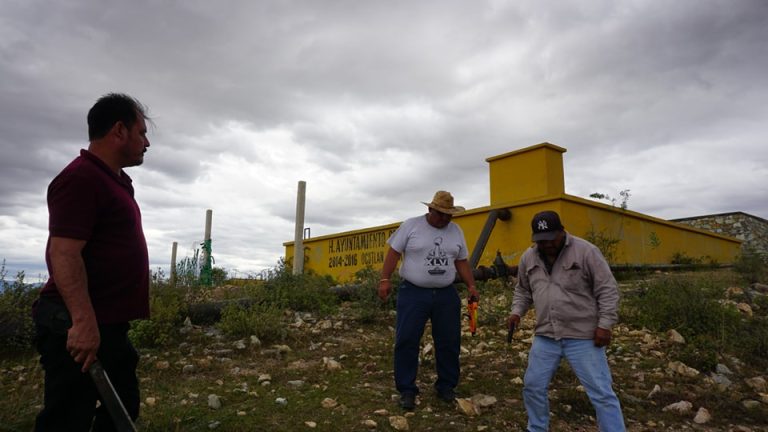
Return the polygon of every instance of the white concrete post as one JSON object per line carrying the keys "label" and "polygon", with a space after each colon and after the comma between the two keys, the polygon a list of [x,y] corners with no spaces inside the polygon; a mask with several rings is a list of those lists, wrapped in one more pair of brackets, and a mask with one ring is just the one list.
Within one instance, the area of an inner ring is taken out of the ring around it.
{"label": "white concrete post", "polygon": [[170,279],[169,284],[173,287],[176,283],[176,272],[177,268],[176,263],[177,254],[178,242],[173,242],[172,247],[172,251],[170,271],[169,275]]}
{"label": "white concrete post", "polygon": [[303,239],[304,227],[305,200],[306,190],[306,181],[298,181],[298,188],[296,208],[295,233],[293,267],[293,274],[298,275],[303,273],[304,255]]}
{"label": "white concrete post", "polygon": [[[207,209],[206,214],[205,230],[204,237],[204,242],[208,242],[211,238],[212,220],[212,209]],[[209,258],[209,252],[203,248],[203,263],[207,263]]]}

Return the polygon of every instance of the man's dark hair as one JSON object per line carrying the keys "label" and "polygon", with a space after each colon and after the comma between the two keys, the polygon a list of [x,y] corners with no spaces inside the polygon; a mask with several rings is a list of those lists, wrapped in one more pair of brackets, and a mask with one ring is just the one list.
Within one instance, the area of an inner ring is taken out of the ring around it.
{"label": "man's dark hair", "polygon": [[100,97],[89,111],[87,117],[89,141],[103,138],[117,122],[122,122],[127,128],[131,128],[141,115],[145,120],[149,119],[146,113],[146,109],[144,105],[136,99],[125,94],[117,93],[110,93]]}

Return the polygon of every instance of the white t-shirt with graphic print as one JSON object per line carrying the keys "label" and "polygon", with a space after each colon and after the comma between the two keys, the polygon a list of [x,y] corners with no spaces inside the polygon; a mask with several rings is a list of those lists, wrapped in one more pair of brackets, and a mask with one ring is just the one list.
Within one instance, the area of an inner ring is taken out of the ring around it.
{"label": "white t-shirt with graphic print", "polygon": [[426,214],[405,220],[387,241],[391,248],[402,255],[402,260],[399,271],[401,277],[418,286],[428,288],[441,288],[454,283],[456,272],[454,261],[467,259],[468,255],[466,242],[461,228],[456,224],[451,222],[443,228],[436,228],[427,223]]}

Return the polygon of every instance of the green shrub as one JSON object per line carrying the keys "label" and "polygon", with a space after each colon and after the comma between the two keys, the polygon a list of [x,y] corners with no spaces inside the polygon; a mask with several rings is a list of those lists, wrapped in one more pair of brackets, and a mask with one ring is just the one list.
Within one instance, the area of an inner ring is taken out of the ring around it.
{"label": "green shrub", "polygon": [[182,307],[183,294],[180,290],[165,286],[161,287],[153,286],[150,292],[150,318],[146,320],[139,320],[132,322],[129,332],[129,337],[133,344],[139,347],[154,347],[163,346],[175,340],[178,335],[178,330],[184,318]]}
{"label": "green shrub", "polygon": [[592,226],[589,231],[585,233],[584,238],[586,240],[598,247],[601,252],[608,263],[615,264],[617,259],[618,244],[621,242],[621,238],[614,237],[607,233],[605,229],[598,231]]}
{"label": "green shrub", "polygon": [[326,314],[335,311],[339,299],[329,288],[336,283],[331,276],[321,276],[311,272],[299,275],[293,275],[290,269],[283,264],[271,274],[271,278],[264,284],[259,286],[252,290],[253,295],[261,302],[267,302],[279,308]]}
{"label": "green shrub", "polygon": [[[30,348],[35,332],[31,312],[32,304],[38,295],[40,289],[33,289],[24,282],[25,275],[24,271],[19,271],[13,283],[0,292],[0,352],[9,352],[25,350]],[[5,273],[4,261],[0,273]]]}
{"label": "green shrub", "polygon": [[378,287],[381,276],[380,270],[369,266],[355,273],[355,280],[352,284],[356,286],[351,292],[350,300],[354,302],[354,306],[358,321],[366,323],[372,323],[388,316],[389,311],[394,310],[395,306],[398,288],[400,281],[399,276],[395,272],[391,277],[391,282],[392,289],[389,296],[385,302],[382,302],[378,295]]}
{"label": "green shrub", "polygon": [[645,282],[641,286],[640,295],[625,300],[621,308],[622,319],[629,324],[659,332],[675,329],[686,338],[687,344],[673,354],[689,365],[705,371],[714,369],[719,353],[729,353],[742,356],[742,361],[753,362],[764,362],[768,355],[768,323],[760,319],[746,320],[733,305],[721,303],[727,282],[716,277],[711,273],[705,274],[672,275]]}
{"label": "green shrub", "polygon": [[233,304],[226,307],[222,312],[221,318],[217,325],[226,335],[239,338],[255,335],[264,343],[271,343],[284,340],[287,334],[287,328],[283,318],[283,313],[281,309],[269,304],[262,304],[256,303],[249,307],[245,308],[237,304]]}
{"label": "green shrub", "polygon": [[761,255],[751,248],[745,248],[741,254],[737,258],[734,263],[734,271],[742,277],[747,283],[766,282],[768,274],[768,263],[765,257]]}

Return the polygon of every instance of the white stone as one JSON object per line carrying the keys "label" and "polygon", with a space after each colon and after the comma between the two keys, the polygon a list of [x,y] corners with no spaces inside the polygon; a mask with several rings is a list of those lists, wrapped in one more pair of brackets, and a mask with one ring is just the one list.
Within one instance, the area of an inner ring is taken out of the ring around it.
{"label": "white stone", "polygon": [[677,330],[673,329],[672,329],[667,332],[668,340],[674,343],[683,344],[685,344],[685,339]]}
{"label": "white stone", "polygon": [[317,427],[317,423],[313,421],[307,421],[306,420],[305,425],[310,428],[315,428]]}
{"label": "white stone", "polygon": [[690,412],[693,406],[691,402],[685,401],[681,401],[668,405],[661,410],[665,412],[668,411],[673,411],[682,414],[686,414]]}
{"label": "white stone", "polygon": [[768,392],[768,384],[764,378],[760,376],[758,376],[745,380],[746,384],[755,391],[759,393],[764,393]]}
{"label": "white stone", "polygon": [[648,399],[652,398],[658,393],[661,391],[661,388],[657,383],[649,393],[647,397]]}
{"label": "white stone", "polygon": [[746,303],[738,303],[736,307],[741,312],[747,316],[750,317],[754,316],[753,315],[753,311],[750,305]]}
{"label": "white stone", "polygon": [[747,400],[742,401],[742,405],[746,408],[749,409],[754,409],[758,407],[759,407],[760,403],[759,401],[749,399]]}
{"label": "white stone", "polygon": [[409,431],[409,426],[408,422],[406,418],[402,416],[390,416],[389,419],[390,426],[394,429],[400,431]]}
{"label": "white stone", "polygon": [[673,361],[668,364],[668,369],[680,375],[691,377],[696,377],[701,373],[695,369],[690,367],[679,361]]}
{"label": "white stone", "polygon": [[693,420],[695,424],[704,424],[708,422],[712,419],[712,417],[708,410],[702,407],[700,407],[695,416]]}
{"label": "white stone", "polygon": [[321,402],[321,406],[324,408],[329,409],[334,408],[339,405],[337,401],[333,399],[329,398],[324,398]]}
{"label": "white stone", "polygon": [[456,398],[457,406],[457,410],[463,414],[471,417],[479,415],[480,411],[478,407],[473,403],[471,399],[460,398]]}
{"label": "white stone", "polygon": [[156,405],[157,399],[154,397],[147,397],[145,400],[146,405],[150,407],[152,407]]}
{"label": "white stone", "polygon": [[370,429],[374,429],[378,427],[378,425],[376,421],[369,419],[363,420],[361,424],[365,427]]}
{"label": "white stone", "polygon": [[217,410],[221,408],[222,404],[221,400],[219,396],[215,394],[209,394],[208,397],[208,406],[213,409]]}
{"label": "white stone", "polygon": [[342,370],[342,365],[337,361],[331,358],[327,357],[323,357],[323,364],[324,368],[330,371]]}
{"label": "white stone", "polygon": [[478,394],[471,397],[472,402],[477,406],[483,408],[489,407],[495,405],[497,402],[497,398],[493,396],[481,394]]}

